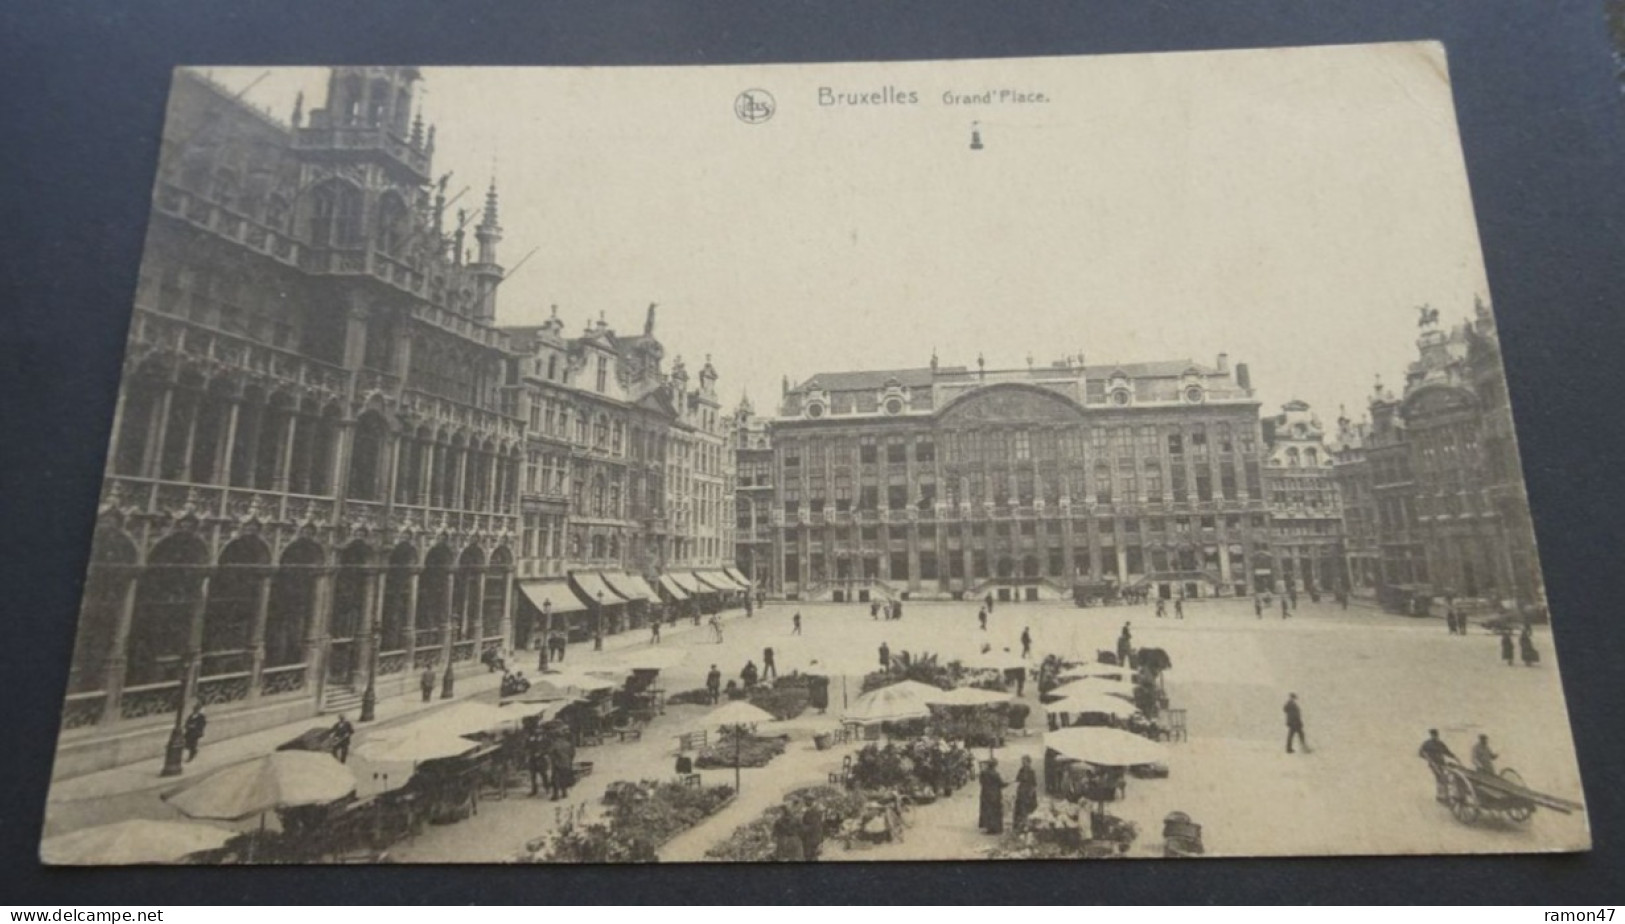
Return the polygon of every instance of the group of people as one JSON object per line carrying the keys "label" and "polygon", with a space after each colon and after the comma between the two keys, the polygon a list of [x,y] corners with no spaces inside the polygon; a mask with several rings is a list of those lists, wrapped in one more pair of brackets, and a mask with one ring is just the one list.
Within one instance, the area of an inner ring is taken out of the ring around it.
{"label": "group of people", "polygon": [[[1155,615],[1159,618],[1165,618],[1167,615],[1167,599],[1160,597],[1156,600],[1155,609]],[[1184,619],[1183,599],[1183,595],[1174,598],[1174,611],[1176,619]]]}
{"label": "group of people", "polygon": [[522,671],[508,671],[504,670],[499,689],[500,696],[504,698],[521,694],[530,690],[531,684]]}
{"label": "group of people", "polygon": [[[997,760],[991,758],[984,763],[978,778],[980,789],[978,828],[987,834],[1002,834],[1004,829],[1004,811],[1003,792],[1007,785],[997,768]],[[1037,775],[1030,756],[1023,756],[1015,778],[1016,788],[1012,810],[1012,827],[1019,832],[1037,808]]]}
{"label": "group of people", "polygon": [[814,798],[809,797],[802,799],[794,799],[786,803],[772,825],[772,834],[774,841],[774,860],[786,862],[815,861],[819,859],[825,835],[825,816]]}
{"label": "group of people", "polygon": [[[1540,656],[1532,640],[1532,628],[1526,625],[1520,633],[1516,644],[1517,652],[1526,667],[1532,667],[1539,663]],[[1501,657],[1507,666],[1514,666],[1514,644],[1511,633],[1503,631],[1501,635]]]}
{"label": "group of people", "polygon": [[[1279,597],[1279,605],[1282,620],[1289,619],[1296,608],[1296,592],[1290,592]],[[1254,595],[1255,617],[1262,619],[1264,611],[1270,608],[1274,598],[1272,594],[1266,593],[1259,593]]]}
{"label": "group of people", "polygon": [[539,796],[545,788],[552,802],[568,798],[575,781],[575,747],[567,731],[548,728],[545,723],[539,723],[526,730],[524,743],[526,764],[531,785],[531,797]]}
{"label": "group of people", "polygon": [[[902,619],[902,600],[886,600],[884,601],[870,601],[871,619],[876,620],[884,619],[888,621]],[[799,619],[797,625],[799,635]]]}
{"label": "group of people", "polygon": [[[1444,768],[1460,761],[1442,739],[1437,729],[1429,729],[1429,736],[1421,745],[1418,755],[1427,761],[1435,776],[1437,789],[1435,798],[1442,803],[1448,801],[1448,784]],[[1496,763],[1500,755],[1493,750],[1486,734],[1480,733],[1470,755],[1473,769],[1477,772],[1493,776],[1498,774]]]}

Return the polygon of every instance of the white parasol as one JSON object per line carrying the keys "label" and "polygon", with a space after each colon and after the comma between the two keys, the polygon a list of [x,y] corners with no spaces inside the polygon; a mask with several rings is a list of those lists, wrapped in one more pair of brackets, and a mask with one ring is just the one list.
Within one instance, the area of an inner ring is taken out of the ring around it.
{"label": "white parasol", "polygon": [[965,666],[975,669],[982,669],[1003,671],[1029,668],[1033,663],[1016,654],[1005,651],[992,651],[985,653],[979,653],[965,658],[961,661]]}
{"label": "white parasol", "polygon": [[738,700],[719,707],[701,718],[695,727],[707,729],[739,725],[752,726],[777,720],[773,714],[742,700]]}
{"label": "white parasol", "polygon": [[456,736],[480,733],[519,723],[530,711],[518,706],[505,708],[484,703],[464,701],[431,712],[405,725],[379,731],[369,737],[373,740],[398,738],[407,733],[419,733],[437,730]]}
{"label": "white parasol", "polygon": [[1099,677],[1088,677],[1069,682],[1053,688],[1045,694],[1046,696],[1065,695],[1076,695],[1084,693],[1102,693],[1132,698],[1135,686],[1130,682]]}
{"label": "white parasol", "polygon": [[1105,694],[1084,692],[1061,699],[1044,707],[1046,713],[1071,715],[1102,714],[1125,719],[1135,714],[1137,710],[1133,705],[1115,696]]}
{"label": "white parasol", "polygon": [[559,692],[571,691],[588,692],[607,689],[613,689],[621,685],[622,679],[627,674],[624,670],[609,672],[573,670],[542,674],[532,680],[532,691],[543,685]]}
{"label": "white parasol", "polygon": [[988,690],[972,687],[961,687],[948,691],[939,691],[927,697],[926,702],[931,705],[954,706],[979,706],[1008,702],[1013,698],[1011,693]]}
{"label": "white parasol", "polygon": [[856,699],[847,710],[844,717],[847,721],[867,723],[929,717],[929,698],[943,695],[943,690],[915,681],[902,681],[866,693]]}
{"label": "white parasol", "polygon": [[414,763],[463,755],[480,746],[476,743],[454,732],[420,723],[414,723],[370,738],[356,747],[356,753],[367,761],[375,763]]}
{"label": "white parasol", "polygon": [[218,770],[183,788],[165,795],[163,799],[189,817],[228,820],[240,820],[275,809],[333,802],[353,792],[357,784],[354,774],[328,753],[292,750],[277,752]]}
{"label": "white parasol", "polygon": [[1057,680],[1075,680],[1087,678],[1120,678],[1132,675],[1132,670],[1122,666],[1103,664],[1088,664],[1063,669],[1057,676]]}
{"label": "white parasol", "polygon": [[233,830],[190,822],[131,819],[75,831],[43,840],[40,849],[41,861],[50,865],[115,865],[173,863],[191,854],[220,848],[237,834]]}
{"label": "white parasol", "polygon": [[1124,767],[1160,763],[1166,760],[1167,750],[1165,746],[1136,734],[1116,729],[1100,727],[1073,727],[1046,733],[1044,741],[1046,747],[1056,751],[1065,757],[1101,766]]}

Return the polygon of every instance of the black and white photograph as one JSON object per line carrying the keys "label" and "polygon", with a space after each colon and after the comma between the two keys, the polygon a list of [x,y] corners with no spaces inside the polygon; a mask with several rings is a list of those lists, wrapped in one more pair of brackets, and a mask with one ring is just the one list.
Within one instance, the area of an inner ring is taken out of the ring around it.
{"label": "black and white photograph", "polygon": [[645,67],[187,66],[174,71],[51,779],[39,856],[48,865],[825,862],[1557,853],[1589,850],[1592,834],[1554,644],[1565,616],[1549,607],[1443,45],[1402,43],[986,60]]}

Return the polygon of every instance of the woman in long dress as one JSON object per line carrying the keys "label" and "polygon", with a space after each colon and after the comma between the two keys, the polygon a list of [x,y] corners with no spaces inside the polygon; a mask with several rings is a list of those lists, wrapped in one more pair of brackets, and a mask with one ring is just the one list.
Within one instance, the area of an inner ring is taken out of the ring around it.
{"label": "woman in long dress", "polygon": [[1000,834],[1003,830],[1003,814],[1002,793],[1005,783],[997,770],[997,761],[989,759],[978,779],[981,787],[980,797],[979,828],[988,834]]}
{"label": "woman in long dress", "polygon": [[1012,816],[1012,827],[1020,831],[1028,818],[1037,808],[1037,777],[1032,765],[1031,757],[1024,756],[1016,777],[1016,791]]}

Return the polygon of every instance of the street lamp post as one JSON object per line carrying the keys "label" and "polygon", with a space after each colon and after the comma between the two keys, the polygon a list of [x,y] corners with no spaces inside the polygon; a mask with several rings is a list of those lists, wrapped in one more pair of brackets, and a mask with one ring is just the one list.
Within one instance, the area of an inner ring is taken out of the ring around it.
{"label": "street lamp post", "polygon": [[549,665],[549,645],[551,640],[552,608],[551,599],[543,600],[542,611],[541,645],[539,651],[538,671],[545,672]]}
{"label": "street lamp post", "polygon": [[599,590],[596,595],[594,641],[594,651],[601,651],[603,644],[603,612],[604,606],[603,591]]}
{"label": "street lamp post", "polygon": [[361,699],[359,721],[364,723],[375,721],[377,695],[375,683],[377,671],[377,665],[381,643],[381,626],[374,624],[370,634],[370,648],[368,653],[366,685]]}
{"label": "street lamp post", "polygon": [[194,653],[189,653],[180,680],[179,694],[173,727],[166,743],[163,766],[159,776],[168,777],[181,775],[183,771],[185,743],[185,725],[187,718],[188,690],[194,686],[192,679],[198,668],[198,656]]}

